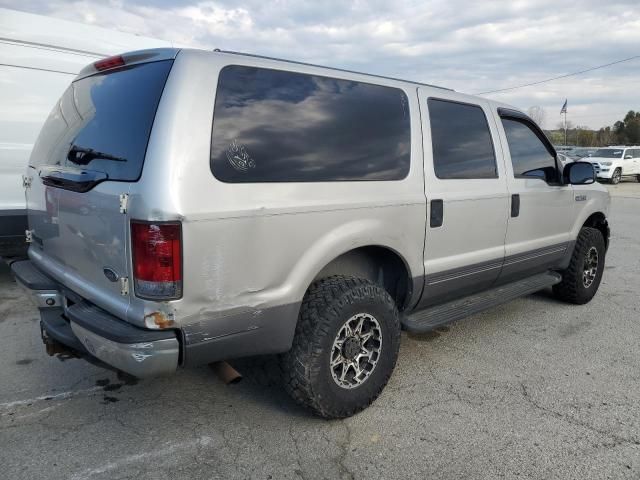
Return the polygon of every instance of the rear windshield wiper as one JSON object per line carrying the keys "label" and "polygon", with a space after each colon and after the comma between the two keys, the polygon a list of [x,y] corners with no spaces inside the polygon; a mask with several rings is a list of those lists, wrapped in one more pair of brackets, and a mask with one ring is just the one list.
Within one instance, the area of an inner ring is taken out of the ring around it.
{"label": "rear windshield wiper", "polygon": [[94,149],[76,146],[72,146],[67,155],[67,159],[71,162],[78,165],[88,165],[92,160],[97,159],[121,162],[127,162],[127,159],[102,152],[94,150]]}

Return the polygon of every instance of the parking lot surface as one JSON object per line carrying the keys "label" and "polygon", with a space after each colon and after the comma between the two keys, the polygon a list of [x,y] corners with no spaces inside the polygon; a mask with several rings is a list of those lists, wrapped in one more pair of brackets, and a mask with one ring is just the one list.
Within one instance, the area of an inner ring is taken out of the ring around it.
{"label": "parking lot surface", "polygon": [[234,363],[246,377],[238,385],[224,386],[208,367],[180,371],[173,377],[140,381],[120,380],[116,375],[79,360],[47,357],[40,339],[37,310],[28,303],[3,264],[0,268],[0,477],[15,480],[41,478],[101,479],[250,478],[262,479],[377,478],[640,478],[640,183],[626,182],[610,189],[613,195],[610,219],[612,238],[603,281],[595,299],[586,306],[570,306],[557,301],[545,291],[474,316],[435,333],[421,336],[403,335],[399,361],[389,385],[372,407],[352,418],[338,421],[320,420],[295,405],[276,383],[272,359],[245,360]]}

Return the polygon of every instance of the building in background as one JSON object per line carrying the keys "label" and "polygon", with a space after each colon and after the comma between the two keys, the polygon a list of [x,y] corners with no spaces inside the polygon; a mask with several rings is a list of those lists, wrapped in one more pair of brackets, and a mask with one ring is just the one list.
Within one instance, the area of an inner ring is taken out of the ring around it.
{"label": "building in background", "polygon": [[114,31],[94,26],[0,8],[0,256],[18,255],[24,252],[26,246],[24,236],[27,228],[25,199],[22,176],[27,166],[32,147],[44,122],[58,100],[79,71],[86,65],[102,58],[123,52],[151,48],[178,46],[166,41]]}

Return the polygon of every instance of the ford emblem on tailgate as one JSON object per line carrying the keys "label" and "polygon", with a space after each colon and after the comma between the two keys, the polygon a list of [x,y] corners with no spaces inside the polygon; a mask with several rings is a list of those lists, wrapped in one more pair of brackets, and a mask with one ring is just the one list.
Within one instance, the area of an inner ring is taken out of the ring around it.
{"label": "ford emblem on tailgate", "polygon": [[113,282],[117,282],[119,278],[119,276],[113,269],[106,267],[103,270],[104,274],[109,281]]}

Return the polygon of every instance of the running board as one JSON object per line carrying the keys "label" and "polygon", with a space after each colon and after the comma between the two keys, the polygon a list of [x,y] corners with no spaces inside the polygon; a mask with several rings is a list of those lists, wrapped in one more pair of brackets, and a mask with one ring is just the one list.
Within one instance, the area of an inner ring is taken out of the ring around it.
{"label": "running board", "polygon": [[553,272],[546,272],[515,282],[504,285],[476,294],[418,311],[402,319],[402,325],[405,330],[416,333],[422,333],[430,331],[444,325],[480,312],[523,296],[530,294],[559,283],[562,279],[560,274]]}

